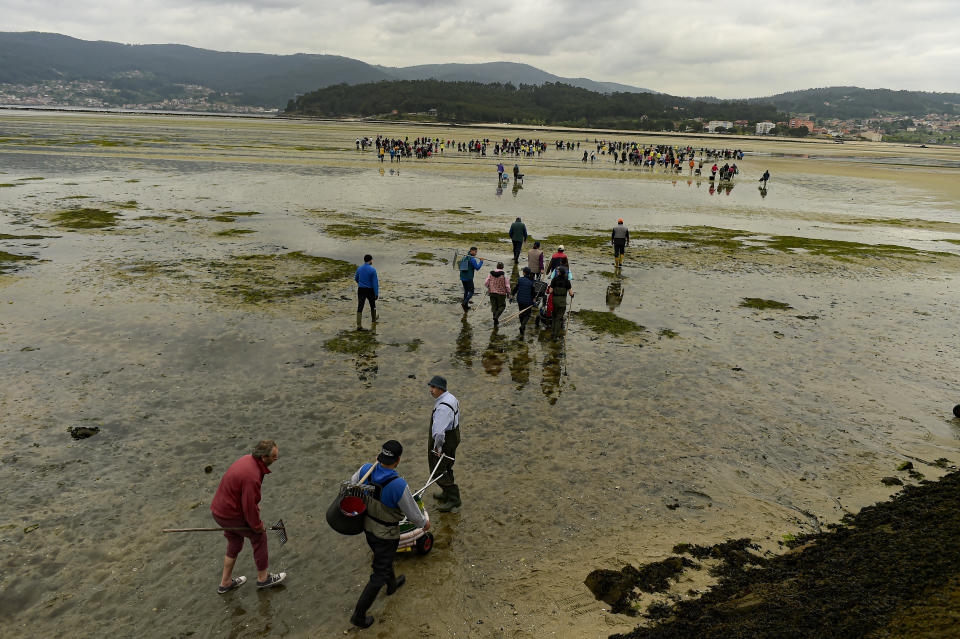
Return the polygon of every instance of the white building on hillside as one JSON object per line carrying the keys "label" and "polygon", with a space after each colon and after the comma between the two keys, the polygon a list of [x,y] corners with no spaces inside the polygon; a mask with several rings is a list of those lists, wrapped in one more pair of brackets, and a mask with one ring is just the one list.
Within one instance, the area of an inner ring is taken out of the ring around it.
{"label": "white building on hillside", "polygon": [[733,128],[733,123],[729,121],[710,121],[707,125],[707,131],[711,132],[715,132],[719,128],[724,128],[725,130],[729,130]]}
{"label": "white building on hillside", "polygon": [[769,121],[762,122],[758,122],[756,125],[756,135],[765,135],[770,133],[776,126],[775,124]]}

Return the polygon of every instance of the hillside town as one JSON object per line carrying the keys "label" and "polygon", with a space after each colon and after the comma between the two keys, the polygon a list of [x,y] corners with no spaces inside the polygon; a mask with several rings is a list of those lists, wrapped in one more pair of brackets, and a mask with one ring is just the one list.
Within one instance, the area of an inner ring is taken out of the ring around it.
{"label": "hillside town", "polygon": [[275,114],[279,110],[262,106],[239,105],[229,100],[230,96],[199,85],[187,84],[175,84],[179,95],[159,96],[152,100],[144,100],[139,92],[120,89],[105,81],[55,80],[47,82],[26,84],[0,83],[0,106],[47,107],[69,107],[85,109],[114,109],[209,112],[255,114]]}

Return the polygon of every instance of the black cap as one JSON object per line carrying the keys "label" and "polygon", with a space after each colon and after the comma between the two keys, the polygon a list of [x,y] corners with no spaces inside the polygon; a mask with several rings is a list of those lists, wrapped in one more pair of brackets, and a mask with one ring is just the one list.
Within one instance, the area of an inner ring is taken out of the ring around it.
{"label": "black cap", "polygon": [[394,440],[390,440],[384,443],[381,451],[377,458],[378,462],[384,465],[392,465],[398,461],[402,454],[403,448],[399,441]]}
{"label": "black cap", "polygon": [[434,375],[428,383],[428,386],[436,387],[443,391],[447,391],[447,382],[445,378],[438,375]]}

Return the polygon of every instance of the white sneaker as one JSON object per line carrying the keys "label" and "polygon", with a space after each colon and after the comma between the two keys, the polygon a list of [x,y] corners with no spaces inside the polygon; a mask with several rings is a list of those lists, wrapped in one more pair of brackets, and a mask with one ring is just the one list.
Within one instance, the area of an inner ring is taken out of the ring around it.
{"label": "white sneaker", "polygon": [[279,584],[284,580],[286,576],[286,572],[279,572],[281,573],[268,574],[268,578],[262,582],[257,580],[257,589],[267,588],[275,586]]}

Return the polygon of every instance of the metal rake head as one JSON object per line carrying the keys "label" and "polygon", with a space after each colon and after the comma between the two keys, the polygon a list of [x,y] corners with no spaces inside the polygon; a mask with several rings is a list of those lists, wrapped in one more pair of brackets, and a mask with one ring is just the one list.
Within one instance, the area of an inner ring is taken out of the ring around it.
{"label": "metal rake head", "polygon": [[275,532],[278,538],[280,545],[286,544],[287,540],[287,536],[283,520],[279,519],[270,529]]}

